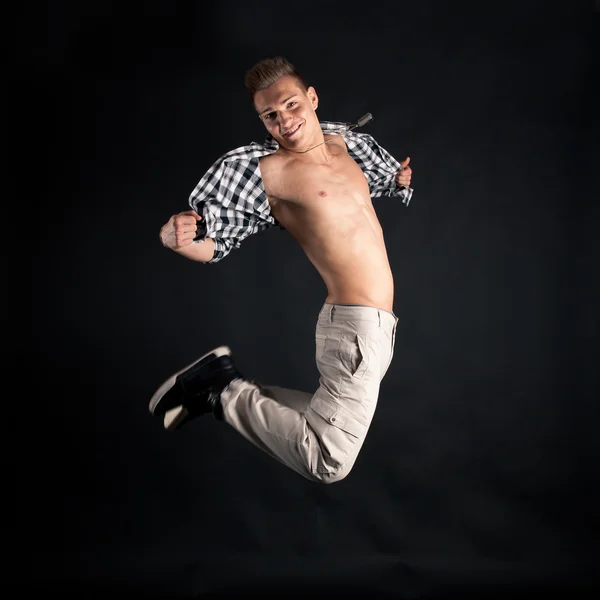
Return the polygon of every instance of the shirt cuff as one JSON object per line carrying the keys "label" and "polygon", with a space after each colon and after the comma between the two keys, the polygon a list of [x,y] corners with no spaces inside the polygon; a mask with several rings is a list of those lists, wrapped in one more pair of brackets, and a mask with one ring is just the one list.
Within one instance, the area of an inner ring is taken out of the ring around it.
{"label": "shirt cuff", "polygon": [[408,206],[412,197],[413,189],[407,186],[402,186],[398,184],[395,178],[392,181],[392,182],[385,195],[389,197],[397,197],[401,198],[402,202],[405,206]]}

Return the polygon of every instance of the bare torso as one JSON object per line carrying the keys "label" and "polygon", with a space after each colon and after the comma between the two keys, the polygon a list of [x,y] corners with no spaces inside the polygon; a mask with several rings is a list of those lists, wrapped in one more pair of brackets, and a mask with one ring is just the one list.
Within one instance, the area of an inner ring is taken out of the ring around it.
{"label": "bare torso", "polygon": [[263,181],[273,215],[298,242],[323,279],[328,291],[326,302],[342,304],[360,304],[392,311],[394,287],[382,230],[372,204],[367,181],[361,169],[348,154],[345,143],[340,136],[325,136],[330,162],[312,162],[301,155],[292,156],[275,153],[260,160]]}

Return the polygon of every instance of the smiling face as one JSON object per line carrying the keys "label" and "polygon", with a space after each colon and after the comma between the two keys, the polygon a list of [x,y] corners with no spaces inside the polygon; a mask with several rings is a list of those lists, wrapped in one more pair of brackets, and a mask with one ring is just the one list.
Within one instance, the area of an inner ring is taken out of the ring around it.
{"label": "smiling face", "polygon": [[310,87],[306,90],[294,76],[288,75],[282,77],[265,89],[256,92],[254,96],[254,105],[267,130],[283,148],[296,149],[309,145],[322,136],[322,131],[315,111],[318,105],[318,98],[314,89]]}

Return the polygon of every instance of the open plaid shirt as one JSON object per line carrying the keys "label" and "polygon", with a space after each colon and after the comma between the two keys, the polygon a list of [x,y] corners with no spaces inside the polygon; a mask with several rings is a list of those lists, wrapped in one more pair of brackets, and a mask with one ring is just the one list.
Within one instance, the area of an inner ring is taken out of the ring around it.
{"label": "open plaid shirt", "polygon": [[[214,257],[208,262],[215,263],[221,260],[234,248],[239,248],[242,241],[251,235],[274,226],[282,227],[272,215],[260,171],[259,159],[278,150],[279,144],[269,134],[263,144],[253,143],[227,152],[212,165],[195,187],[189,198],[190,206],[203,218],[199,223],[202,230],[194,241],[200,242],[207,237],[214,239]],[[368,134],[353,132],[348,123],[320,122],[323,133],[330,135],[343,135],[349,154],[363,171],[368,181],[371,197],[387,196],[401,198],[404,205],[408,206],[413,192],[412,188],[398,185],[395,177],[402,168],[398,162]]]}

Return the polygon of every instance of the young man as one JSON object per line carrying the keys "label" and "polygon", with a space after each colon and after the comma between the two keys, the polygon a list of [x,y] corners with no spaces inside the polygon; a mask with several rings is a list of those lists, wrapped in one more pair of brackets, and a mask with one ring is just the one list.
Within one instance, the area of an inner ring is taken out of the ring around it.
{"label": "young man", "polygon": [[354,133],[348,124],[321,122],[317,119],[318,95],[287,60],[279,57],[260,61],[247,72],[245,82],[255,108],[269,134],[263,146],[255,143],[230,151],[214,163],[190,195],[190,210],[172,216],[159,232],[163,245],[188,258],[204,263],[217,263],[251,234],[277,225],[292,234],[322,277],[328,292],[316,326],[316,360],[320,375],[318,388],[314,395],[278,387],[266,387],[244,378],[236,369],[228,346],[216,348],[165,381],[150,401],[150,412],[163,418],[165,429],[177,429],[193,418],[208,412],[229,424],[253,444],[307,478],[324,483],[338,482],[349,473],[363,444],[377,405],[380,384],[392,360],[397,320],[393,312],[393,281],[382,231],[370,198],[383,195],[399,197],[406,206],[412,197],[410,159],[399,163],[367,134]]}

